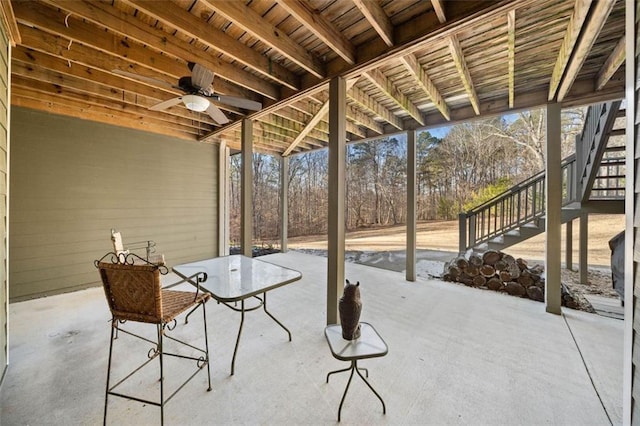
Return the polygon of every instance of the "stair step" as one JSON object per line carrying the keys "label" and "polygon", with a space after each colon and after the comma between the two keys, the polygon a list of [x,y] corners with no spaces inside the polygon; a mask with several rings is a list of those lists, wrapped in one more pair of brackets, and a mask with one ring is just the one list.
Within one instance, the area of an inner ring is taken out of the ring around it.
{"label": "stair step", "polygon": [[626,134],[626,132],[624,128],[620,129],[614,129],[609,132],[609,136],[622,136]]}

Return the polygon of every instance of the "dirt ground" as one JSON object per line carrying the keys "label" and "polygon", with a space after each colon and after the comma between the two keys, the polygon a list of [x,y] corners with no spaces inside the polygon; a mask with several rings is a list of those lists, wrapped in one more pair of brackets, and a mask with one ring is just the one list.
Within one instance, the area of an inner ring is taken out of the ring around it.
{"label": "dirt ground", "polygon": [[[584,294],[593,294],[605,297],[618,298],[617,294],[612,288],[610,264],[611,253],[607,242],[624,229],[624,215],[590,215],[588,221],[589,232],[588,237],[588,281],[585,285],[579,282],[579,275],[577,271],[579,255],[579,219],[574,222],[572,235],[573,247],[571,260],[574,266],[573,271],[562,268],[562,281],[583,301]],[[367,252],[401,250],[405,250],[405,226],[390,226],[348,232],[346,236],[345,250]],[[444,251],[458,253],[458,221],[431,221],[419,223],[417,227],[417,248]],[[543,263],[545,247],[544,233],[504,250],[507,254],[525,259],[531,264]],[[307,249],[326,250],[327,246],[326,235],[289,238],[290,249]],[[566,240],[566,227],[563,226],[562,237],[562,261],[564,267]]]}

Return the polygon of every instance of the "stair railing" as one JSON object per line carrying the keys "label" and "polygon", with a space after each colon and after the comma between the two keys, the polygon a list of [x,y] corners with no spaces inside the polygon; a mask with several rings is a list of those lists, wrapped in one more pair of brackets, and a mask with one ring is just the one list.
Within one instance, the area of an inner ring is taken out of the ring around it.
{"label": "stair railing", "polygon": [[609,133],[614,125],[621,102],[622,101],[613,101],[590,106],[587,112],[582,133],[576,140],[576,151],[579,156],[578,160],[581,169],[579,175],[579,186],[581,189],[580,201],[586,202],[590,197],[591,191],[599,173],[601,172],[601,163],[609,137]]}
{"label": "stair railing", "polygon": [[[459,214],[459,250],[462,254],[467,250],[514,229],[541,217],[545,214],[545,184],[546,178],[545,171],[541,172],[519,183],[488,201],[468,211]],[[563,195],[562,204],[566,205],[576,200],[577,193],[576,180],[576,155],[571,155],[561,162]]]}

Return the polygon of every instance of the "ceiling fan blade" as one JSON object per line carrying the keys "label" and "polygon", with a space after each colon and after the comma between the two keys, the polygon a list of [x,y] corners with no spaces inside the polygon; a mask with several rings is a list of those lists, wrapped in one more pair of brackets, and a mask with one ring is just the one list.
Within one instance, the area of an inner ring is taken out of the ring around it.
{"label": "ceiling fan blade", "polygon": [[166,81],[155,78],[149,77],[144,76],[129,72],[118,69],[113,69],[112,73],[116,74],[148,83],[158,86],[163,86],[161,87],[176,89],[180,89],[180,87],[171,84],[166,82]]}
{"label": "ceiling fan blade", "polygon": [[152,106],[148,109],[151,110],[156,111],[163,110],[170,107],[174,106],[182,102],[182,97],[176,97]]}
{"label": "ceiling fan blade", "polygon": [[210,116],[213,120],[222,125],[227,123],[230,121],[220,109],[216,106],[210,103],[210,104],[206,111]]}
{"label": "ceiling fan blade", "polygon": [[221,95],[215,94],[211,97],[218,101],[227,105],[245,109],[250,110],[257,111],[262,108],[262,103],[242,98],[231,96]]}
{"label": "ceiling fan blade", "polygon": [[203,89],[208,89],[212,85],[214,77],[214,73],[209,70],[205,67],[196,63],[191,63],[188,64],[192,72],[191,79],[191,83],[198,88]]}

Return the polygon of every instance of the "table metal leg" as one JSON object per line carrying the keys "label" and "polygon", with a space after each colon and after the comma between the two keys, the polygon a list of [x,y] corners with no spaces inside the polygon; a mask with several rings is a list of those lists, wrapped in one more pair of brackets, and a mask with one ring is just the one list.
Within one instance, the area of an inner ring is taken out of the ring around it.
{"label": "table metal leg", "polygon": [[[329,381],[329,376],[333,374],[343,372],[348,371],[352,369],[352,367],[351,366],[344,369],[343,369],[332,371],[327,374],[326,383],[330,382]],[[366,377],[368,378],[368,369],[366,368],[358,368],[358,370],[363,371],[366,373]]]}
{"label": "table metal leg", "polygon": [[337,370],[329,372],[327,375],[326,380],[326,384],[327,382],[328,384],[330,375],[337,373],[348,371],[352,369],[352,367],[351,366],[344,369]]}
{"label": "table metal leg", "polygon": [[341,410],[344,402],[352,379],[355,371],[359,375],[366,384],[381,402],[383,407],[383,414],[386,414],[386,405],[381,397],[368,381],[361,373],[360,370],[365,371],[367,378],[368,376],[368,370],[365,368],[359,368],[357,365],[357,360],[352,360],[351,366],[347,368],[334,371],[328,373],[326,381],[328,383],[330,375],[336,373],[342,372],[351,371],[348,381],[346,386],[339,406],[338,415],[338,423],[341,419]]}
{"label": "table metal leg", "polygon": [[266,293],[267,292],[263,293],[263,308],[266,314],[270,317],[287,332],[289,337],[289,341],[293,341],[292,340],[291,332],[277,319],[267,310],[267,298]]}
{"label": "table metal leg", "polygon": [[357,369],[355,360],[353,361],[352,362],[352,366],[347,370],[351,370],[350,376],[346,386],[339,406],[338,417],[338,422],[340,422],[341,418],[341,410],[345,399],[352,379],[354,374],[354,371]]}
{"label": "table metal leg", "polygon": [[243,327],[245,312],[245,303],[244,299],[242,300],[241,301],[241,320],[235,345],[232,361],[231,366],[231,371],[230,375],[234,375],[234,368],[237,351]]}
{"label": "table metal leg", "polygon": [[[384,402],[382,398],[381,397],[372,386],[364,376],[362,376],[362,375],[357,367],[357,360],[354,360],[355,368],[355,369],[358,374],[377,397],[381,402],[383,407],[383,414],[386,414],[386,407]],[[368,378],[368,373],[367,376]]]}

